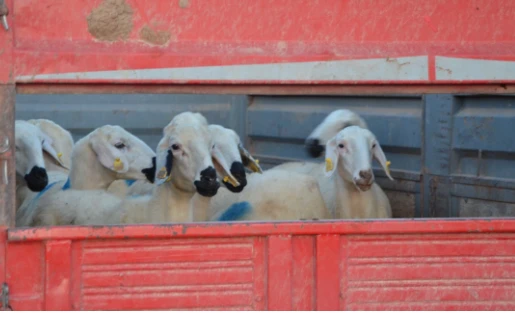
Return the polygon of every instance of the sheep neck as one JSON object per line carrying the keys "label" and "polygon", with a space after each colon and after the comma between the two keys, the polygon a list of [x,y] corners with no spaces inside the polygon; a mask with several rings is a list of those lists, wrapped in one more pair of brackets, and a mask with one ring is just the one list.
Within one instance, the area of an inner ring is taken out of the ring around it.
{"label": "sheep neck", "polygon": [[336,209],[337,218],[349,219],[362,218],[367,218],[367,209],[373,197],[371,189],[365,192],[359,191],[353,183],[343,178],[345,174],[343,167],[339,165],[338,168],[338,175],[333,175],[333,179],[335,180],[336,188],[336,195],[337,211]]}
{"label": "sheep neck", "polygon": [[107,189],[110,184],[116,180],[116,176],[111,170],[107,169],[99,162],[96,154],[89,144],[88,136],[77,142],[73,149],[72,158],[72,162],[69,176],[72,189],[88,190],[95,189]]}
{"label": "sheep neck", "polygon": [[157,187],[155,191],[156,195],[152,198],[156,199],[156,205],[161,206],[161,210],[164,210],[164,214],[165,222],[192,222],[192,216],[190,208],[192,199],[195,193],[190,192],[179,189],[173,183],[169,182]]}

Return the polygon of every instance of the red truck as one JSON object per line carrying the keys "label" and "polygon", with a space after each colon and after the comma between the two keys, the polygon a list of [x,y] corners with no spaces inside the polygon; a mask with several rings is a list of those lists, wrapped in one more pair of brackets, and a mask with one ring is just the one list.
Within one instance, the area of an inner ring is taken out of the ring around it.
{"label": "red truck", "polygon": [[[150,310],[160,309],[291,310],[515,310],[515,141],[515,2],[508,0],[409,0],[387,1],[338,0],[250,0],[152,0],[0,0],[0,93],[0,279],[3,285],[0,307],[18,310]],[[14,104],[25,95],[51,95],[203,94],[241,96],[243,104],[230,107],[243,117],[239,127],[251,151],[269,166],[290,159],[294,147],[301,149],[301,132],[332,108],[350,106],[364,115],[392,160],[393,184],[378,176],[378,180],[389,196],[396,218],[388,220],[288,221],[82,227],[15,228]],[[300,135],[288,132],[297,126]]]}

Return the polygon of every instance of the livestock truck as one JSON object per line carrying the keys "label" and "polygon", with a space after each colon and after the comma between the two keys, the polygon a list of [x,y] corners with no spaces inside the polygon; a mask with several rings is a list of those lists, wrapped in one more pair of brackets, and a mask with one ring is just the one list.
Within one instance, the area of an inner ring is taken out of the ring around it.
{"label": "livestock truck", "polygon": [[[373,1],[351,0],[209,0],[0,0],[0,217],[0,307],[15,310],[159,310],[172,309],[297,310],[515,310],[515,52],[515,2],[508,0],[423,0]],[[14,227],[15,176],[14,119],[50,118],[71,131],[76,140],[98,126],[119,123],[154,148],[163,126],[177,113],[190,110],[203,113],[208,120],[234,129],[265,169],[286,161],[305,159],[304,139],[329,112],[341,108],[353,110],[364,118],[391,161],[392,182],[377,167],[376,180],[391,201],[394,218],[373,220],[286,221],[103,226]]]}

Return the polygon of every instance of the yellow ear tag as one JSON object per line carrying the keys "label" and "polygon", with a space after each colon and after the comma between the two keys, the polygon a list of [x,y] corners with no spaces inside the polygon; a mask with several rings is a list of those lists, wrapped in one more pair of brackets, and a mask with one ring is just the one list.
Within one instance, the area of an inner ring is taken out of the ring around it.
{"label": "yellow ear tag", "polygon": [[117,171],[122,170],[124,166],[123,162],[119,159],[121,158],[116,158],[113,164],[113,168]]}
{"label": "yellow ear tag", "polygon": [[334,167],[333,166],[332,160],[330,158],[326,158],[326,172],[332,171]]}
{"label": "yellow ear tag", "polygon": [[390,168],[391,162],[390,161],[386,161],[386,168],[388,172],[389,175],[390,173]]}
{"label": "yellow ear tag", "polygon": [[227,183],[228,181],[233,187],[237,187],[239,184],[238,182],[233,179],[232,180],[229,176],[225,176],[223,179],[223,182]]}
{"label": "yellow ear tag", "polygon": [[64,153],[59,152],[57,155],[57,156],[60,162],[61,161],[62,163],[62,158],[61,158],[63,154]]}
{"label": "yellow ear tag", "polygon": [[254,159],[254,162],[251,162],[249,168],[250,166],[250,169],[254,172],[261,172],[261,171],[259,167],[259,161],[258,159]]}
{"label": "yellow ear tag", "polygon": [[169,182],[171,179],[172,178],[171,175],[169,176],[168,177],[165,181],[165,182]]}
{"label": "yellow ear tag", "polygon": [[161,168],[157,175],[157,177],[158,179],[162,179],[166,177],[167,173],[166,167],[162,167],[164,168]]}

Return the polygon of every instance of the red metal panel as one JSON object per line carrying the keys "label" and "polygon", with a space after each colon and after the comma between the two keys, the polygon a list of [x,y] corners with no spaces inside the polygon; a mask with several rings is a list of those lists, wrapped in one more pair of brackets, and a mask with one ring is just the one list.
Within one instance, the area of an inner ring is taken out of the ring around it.
{"label": "red metal panel", "polygon": [[290,311],[292,308],[292,268],[293,264],[292,255],[292,240],[291,236],[270,236],[268,240],[268,309],[271,310]]}
{"label": "red metal panel", "polygon": [[81,310],[81,305],[82,281],[82,272],[83,264],[82,260],[83,242],[81,241],[72,241],[71,256],[71,262],[72,266],[71,270],[70,293],[71,304],[73,310]]}
{"label": "red metal panel", "polygon": [[[414,309],[514,310],[515,303],[515,220],[469,221],[434,220],[424,221],[403,221],[284,223],[247,223],[196,225],[170,225],[86,228],[82,227],[60,227],[31,230],[9,230],[8,281],[12,288],[13,309],[41,309],[43,301],[47,304],[71,300],[74,309],[174,309],[181,308],[214,309],[269,309],[280,308],[303,309],[392,309],[397,310]],[[67,272],[71,279],[70,288],[48,288],[58,286]],[[58,275],[45,283],[43,277],[50,277],[52,267]],[[44,240],[50,240],[46,250],[43,245]],[[52,290],[54,298],[49,299],[48,290]],[[67,260],[62,270],[57,267]]]}
{"label": "red metal panel", "polygon": [[340,247],[340,236],[336,235],[318,235],[316,243],[316,268],[317,266],[316,274],[317,302],[317,310],[332,311],[339,310],[340,290]]}
{"label": "red metal panel", "polygon": [[196,239],[99,241],[85,242],[82,249],[80,297],[75,295],[76,302],[80,298],[78,308],[86,310],[95,310],[108,308],[131,309],[225,309],[252,309],[254,305],[255,280],[256,274],[253,237],[241,239]]}
{"label": "red metal panel", "polygon": [[292,296],[292,310],[299,310],[306,311],[315,310],[315,297],[314,293],[315,289],[315,263],[316,257],[315,238],[312,236],[294,236],[292,240],[293,258]]}
{"label": "red metal panel", "polygon": [[71,310],[70,288],[71,282],[71,240],[61,240],[59,241],[50,241],[45,244],[45,261],[46,265],[45,272],[45,310]]}
{"label": "red metal panel", "polygon": [[[0,24],[0,84],[13,83],[15,77],[14,73],[13,44],[13,34],[12,27],[9,31],[5,31],[3,27]],[[5,3],[10,12],[7,18],[11,27],[13,24],[13,18],[12,20],[13,12],[13,0],[5,0]],[[2,97],[0,94],[0,100]]]}
{"label": "red metal panel", "polygon": [[[16,34],[14,55],[17,81],[33,82],[42,81],[100,82],[195,83],[263,83],[267,84],[330,83],[412,83],[515,82],[515,77],[509,71],[503,74],[503,68],[515,66],[515,52],[513,48],[515,22],[512,17],[515,13],[515,3],[510,0],[445,1],[409,0],[374,2],[355,0],[331,0],[319,2],[308,0],[275,1],[271,0],[242,1],[236,0],[214,0],[207,3],[191,0],[172,1],[156,0],[151,3],[134,0],[19,0],[14,3],[12,25]],[[246,68],[242,76],[231,76],[231,70],[222,67],[221,74],[199,75],[203,67],[278,63],[286,66],[274,76],[263,67]],[[197,73],[192,76],[181,74],[176,75],[129,72],[91,78],[84,72],[150,69],[166,69],[183,69]],[[450,68],[438,63],[441,56],[463,58],[468,61],[481,60],[512,61],[504,63],[477,63],[456,69]],[[342,67],[354,70],[331,71],[328,61],[356,60]],[[309,67],[313,72],[300,70],[298,75],[288,76],[290,64]],[[415,59],[403,62],[399,57],[423,57],[423,63],[414,66]],[[35,76],[35,75],[73,73],[71,78]],[[420,67],[424,77],[416,78],[409,76]],[[367,65],[366,60],[378,58],[380,65]],[[301,62],[317,62],[309,66]]]}
{"label": "red metal panel", "polygon": [[485,310],[515,308],[515,234],[464,234],[462,235],[430,235],[358,236],[349,238],[348,272],[347,309],[356,310],[374,310],[378,309],[401,310]]}
{"label": "red metal panel", "polygon": [[8,243],[8,251],[6,261],[6,281],[10,290],[10,303],[14,310],[42,310],[44,306],[45,263],[44,246],[42,241],[35,241],[33,242],[16,243],[12,242]]}

